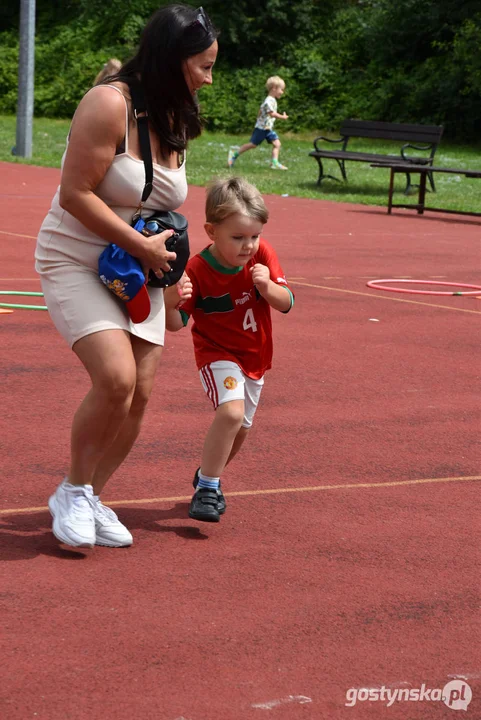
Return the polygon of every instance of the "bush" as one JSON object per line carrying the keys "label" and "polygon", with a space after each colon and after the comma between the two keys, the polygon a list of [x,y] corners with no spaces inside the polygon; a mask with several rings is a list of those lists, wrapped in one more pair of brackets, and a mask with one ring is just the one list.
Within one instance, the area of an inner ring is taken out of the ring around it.
{"label": "bush", "polygon": [[[477,140],[481,129],[481,17],[475,0],[456,4],[449,0],[325,0],[321,9],[297,0],[269,0],[256,14],[254,0],[240,0],[234,7],[221,0],[212,0],[213,15],[222,32],[220,37],[221,53],[214,72],[214,85],[200,91],[201,107],[208,129],[232,133],[250,133],[265,93],[265,81],[269,75],[280,74],[286,82],[286,92],[278,105],[290,118],[278,126],[284,131],[332,131],[347,117],[404,122],[444,124],[446,137]],[[34,109],[36,116],[69,118],[108,57],[129,58],[144,22],[162,0],[70,0],[38,0]],[[0,34],[0,114],[15,114],[17,103],[18,63],[18,29],[10,11],[5,14],[11,29]],[[275,52],[283,59],[275,64]]]}

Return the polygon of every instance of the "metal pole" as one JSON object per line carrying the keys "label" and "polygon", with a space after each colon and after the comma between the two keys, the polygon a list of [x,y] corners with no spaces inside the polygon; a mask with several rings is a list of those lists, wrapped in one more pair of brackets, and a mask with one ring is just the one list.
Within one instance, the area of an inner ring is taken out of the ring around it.
{"label": "metal pole", "polygon": [[34,91],[34,63],[35,41],[35,0],[21,0],[20,9],[20,43],[19,64],[16,142],[15,155],[30,158],[32,154],[32,134]]}

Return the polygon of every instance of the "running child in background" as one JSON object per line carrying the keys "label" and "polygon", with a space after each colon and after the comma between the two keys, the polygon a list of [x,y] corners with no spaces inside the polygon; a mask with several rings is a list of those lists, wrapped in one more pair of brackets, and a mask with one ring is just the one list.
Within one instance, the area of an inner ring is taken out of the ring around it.
{"label": "running child in background", "polygon": [[228,156],[228,166],[232,167],[237,159],[242,153],[255,148],[265,140],[273,146],[272,150],[271,169],[280,170],[287,170],[287,168],[279,162],[279,155],[281,143],[276,132],[273,130],[275,119],[280,119],[284,120],[289,117],[285,112],[281,114],[277,112],[277,100],[281,98],[285,90],[285,82],[278,76],[271,76],[266,83],[266,87],[268,94],[266,98],[260,107],[255,127],[252,135],[250,141],[239,148],[232,146],[229,151]]}
{"label": "running child in background", "polygon": [[215,410],[215,416],[205,438],[200,465],[195,474],[193,484],[196,489],[189,507],[189,517],[208,522],[218,522],[226,507],[220,480],[225,467],[239,451],[252,424],[264,382],[264,374],[271,366],[273,352],[271,307],[286,314],[294,304],[294,299],[274,250],[260,235],[269,215],[260,192],[243,178],[233,177],[215,181],[207,190],[205,230],[212,243],[188,261],[186,272],[192,284],[192,295],[181,297],[180,309],[178,291],[175,286],[165,291],[166,327],[173,332],[180,329],[193,317],[192,331],[196,361],[202,385]]}
{"label": "running child in background", "polygon": [[96,77],[93,84],[95,86],[101,83],[108,77],[116,75],[120,70],[122,66],[122,62],[116,58],[110,58],[104,65]]}

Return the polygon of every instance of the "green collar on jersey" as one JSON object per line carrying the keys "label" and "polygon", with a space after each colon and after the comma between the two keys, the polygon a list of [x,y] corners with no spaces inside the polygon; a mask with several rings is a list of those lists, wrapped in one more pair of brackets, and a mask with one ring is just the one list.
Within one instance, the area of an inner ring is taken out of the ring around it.
{"label": "green collar on jersey", "polygon": [[220,264],[217,260],[211,253],[210,246],[202,250],[200,254],[207,263],[217,271],[226,274],[236,274],[243,270],[243,266],[239,266],[232,268],[228,268]]}

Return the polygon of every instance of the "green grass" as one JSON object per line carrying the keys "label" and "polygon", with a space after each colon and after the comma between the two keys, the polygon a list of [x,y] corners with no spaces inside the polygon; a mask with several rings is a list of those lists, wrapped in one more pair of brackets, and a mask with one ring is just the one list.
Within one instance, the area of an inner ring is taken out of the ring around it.
{"label": "green grass", "polygon": [[0,161],[17,162],[52,167],[60,167],[61,158],[65,148],[66,139],[71,121],[66,120],[34,119],[32,143],[33,155],[31,159],[18,158],[12,155],[12,149],[16,143],[16,118],[12,116],[0,116]]}
{"label": "green grass", "polygon": [[[317,133],[297,135],[283,134],[280,121],[277,128],[282,144],[280,159],[289,168],[286,172],[270,170],[271,148],[266,143],[240,157],[234,168],[235,174],[241,174],[256,185],[263,193],[321,199],[362,204],[386,206],[389,178],[388,169],[375,169],[364,163],[346,163],[348,183],[324,180],[321,187],[317,186],[318,165],[308,154],[313,148],[312,141]],[[11,149],[15,145],[16,117],[0,116],[0,160],[12,162],[26,162],[37,165],[59,167],[70,123],[66,120],[35,119],[33,127],[33,157],[28,161],[11,155]],[[230,174],[225,164],[229,145],[239,145],[248,140],[248,135],[237,136],[220,133],[204,132],[202,136],[190,144],[188,152],[187,171],[189,184],[202,186],[214,176]],[[455,210],[481,212],[481,181],[450,174],[435,174],[437,192],[435,200],[428,197],[425,204]],[[481,169],[480,146],[472,147],[451,144],[443,141],[437,151],[434,164],[444,167]],[[350,148],[366,151],[397,153],[399,148],[394,143],[353,140]],[[417,193],[406,198],[404,194],[404,176],[396,175],[395,202],[416,202]],[[325,171],[340,177],[336,162],[330,161],[325,163]],[[419,181],[413,176],[413,182]]]}

